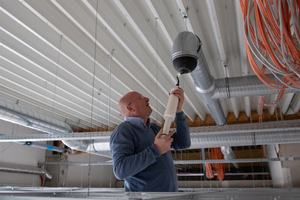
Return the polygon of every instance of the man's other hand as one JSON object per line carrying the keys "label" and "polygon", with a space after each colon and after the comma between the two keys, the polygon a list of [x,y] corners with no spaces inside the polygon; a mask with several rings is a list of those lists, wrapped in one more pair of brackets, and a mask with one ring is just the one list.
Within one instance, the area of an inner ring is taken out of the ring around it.
{"label": "man's other hand", "polygon": [[172,141],[173,141],[173,138],[170,137],[175,133],[175,130],[172,131],[168,133],[165,137],[161,137],[162,135],[163,129],[161,129],[158,133],[155,138],[154,144],[160,153],[161,154],[163,154],[170,150]]}

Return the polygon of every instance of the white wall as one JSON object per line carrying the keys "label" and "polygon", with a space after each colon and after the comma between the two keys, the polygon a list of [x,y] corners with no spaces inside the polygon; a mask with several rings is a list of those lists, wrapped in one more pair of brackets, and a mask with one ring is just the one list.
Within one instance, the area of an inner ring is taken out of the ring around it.
{"label": "white wall", "polygon": [[[300,162],[299,160],[297,161],[283,161],[282,164],[283,168],[289,169],[284,171],[283,170],[283,174],[286,178],[288,183],[288,186],[293,187],[300,187],[300,175],[299,170]],[[300,157],[300,144],[287,144],[283,145],[280,145],[280,150],[279,155],[282,156],[288,157],[291,156],[296,157]]]}
{"label": "white wall", "polygon": [[[47,165],[46,168],[53,176],[53,180],[47,180],[44,186],[55,187],[85,187],[108,188],[116,188],[116,179],[112,171],[112,166],[91,166],[89,169],[89,166],[76,166],[54,165]],[[86,163],[101,162],[105,162],[111,159],[89,154],[79,154],[75,155],[68,155],[67,157],[63,156],[56,156],[48,157],[47,162],[61,162],[59,161]]]}
{"label": "white wall", "polygon": [[[8,164],[16,164],[26,166],[32,166],[37,167],[38,162],[45,162],[45,156],[46,150],[31,147],[13,143],[4,143],[0,142],[0,162]],[[41,184],[40,176],[27,174],[16,173],[0,172],[0,185],[8,186],[40,186]],[[4,121],[0,120],[0,134],[11,135],[36,134],[41,134],[41,132],[21,126]]]}

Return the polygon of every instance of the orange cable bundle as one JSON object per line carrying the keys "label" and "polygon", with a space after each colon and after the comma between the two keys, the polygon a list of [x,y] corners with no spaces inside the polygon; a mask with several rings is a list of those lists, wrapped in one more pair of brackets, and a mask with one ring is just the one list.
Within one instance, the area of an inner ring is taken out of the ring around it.
{"label": "orange cable bundle", "polygon": [[[209,164],[211,163],[206,163],[206,177],[210,179],[214,177],[214,170],[213,172],[212,168],[217,172],[218,176],[218,180],[222,181],[224,179],[225,171],[225,164],[223,163],[215,163]],[[216,148],[211,148],[211,158],[214,159],[224,159],[224,156],[222,152],[220,147]],[[208,154],[210,160],[210,153],[208,150]]]}
{"label": "orange cable bundle", "polygon": [[[218,175],[218,180],[222,181],[224,179],[225,171],[225,164],[223,163],[212,163],[212,167],[214,168]],[[222,152],[221,153],[221,148],[219,147],[217,148],[211,148],[211,153],[212,159],[224,159],[224,156]]]}
{"label": "orange cable bundle", "polygon": [[[214,170],[213,172],[212,167],[210,163],[206,163],[206,176],[208,179],[212,179],[214,176]],[[211,159],[210,152],[210,148],[208,148],[208,158]]]}
{"label": "orange cable bundle", "polygon": [[[281,99],[284,93],[284,90],[288,87],[295,89],[300,89],[300,17],[300,1],[298,0],[272,0],[240,0],[240,4],[243,15],[245,39],[249,61],[254,72],[262,82],[274,89],[280,90],[279,96],[275,103],[269,104],[265,104],[265,106],[271,106],[277,104]],[[275,82],[264,75],[264,65],[275,77],[277,81]],[[284,76],[283,80],[279,75]]]}
{"label": "orange cable bundle", "polygon": [[212,179],[214,177],[214,173],[212,169],[212,167],[210,163],[206,163],[206,176],[208,179]]}

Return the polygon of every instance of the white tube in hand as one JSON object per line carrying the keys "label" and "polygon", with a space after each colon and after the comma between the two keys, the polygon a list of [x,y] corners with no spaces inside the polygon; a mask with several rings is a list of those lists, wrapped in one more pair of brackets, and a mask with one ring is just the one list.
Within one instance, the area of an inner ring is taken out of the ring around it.
{"label": "white tube in hand", "polygon": [[169,99],[167,105],[167,107],[165,111],[164,116],[165,122],[163,128],[163,133],[161,137],[163,137],[169,133],[170,126],[173,121],[175,120],[176,112],[178,104],[178,97],[175,96],[171,93],[179,87],[177,86],[175,86],[175,87],[171,89]]}

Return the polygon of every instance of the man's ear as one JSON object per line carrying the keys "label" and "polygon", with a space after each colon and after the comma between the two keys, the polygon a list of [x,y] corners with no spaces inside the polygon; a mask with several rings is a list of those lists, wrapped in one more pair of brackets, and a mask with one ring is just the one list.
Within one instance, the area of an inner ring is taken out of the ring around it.
{"label": "man's ear", "polygon": [[136,110],[129,105],[127,105],[126,108],[126,110],[130,113],[134,112]]}

